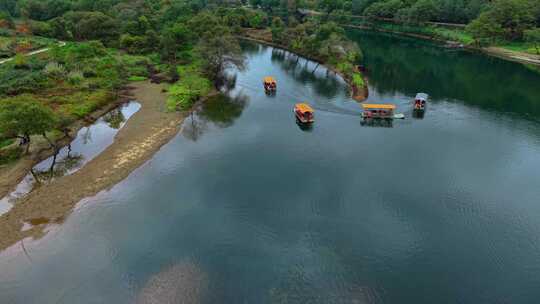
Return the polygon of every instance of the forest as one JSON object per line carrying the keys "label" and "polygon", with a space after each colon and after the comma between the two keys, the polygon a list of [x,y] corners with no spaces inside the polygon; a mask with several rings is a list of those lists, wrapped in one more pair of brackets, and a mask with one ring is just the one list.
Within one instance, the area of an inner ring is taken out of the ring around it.
{"label": "forest", "polygon": [[[540,0],[388,0],[305,0],[301,1],[257,0],[250,0],[251,4],[262,8],[269,12],[278,12],[285,13],[293,7],[305,8],[322,14],[322,18],[344,24],[371,23],[379,21],[378,27],[395,31],[421,33],[447,40],[455,40],[466,44],[475,43],[482,46],[491,45],[506,45],[511,44],[514,48],[521,43],[517,50],[531,52],[540,54]],[[436,27],[426,24],[430,22],[445,23],[449,27]],[[363,17],[362,21],[352,17]]]}
{"label": "forest", "polygon": [[540,43],[540,0],[496,0],[492,1],[486,0],[356,0],[348,1],[320,0],[310,4],[312,9],[316,9],[324,13],[330,18],[345,21],[343,17],[351,14],[364,16],[368,19],[388,21],[406,26],[426,26],[427,22],[449,23],[466,26],[461,36],[459,34],[445,37],[444,29],[433,29],[431,34],[425,29],[419,28],[416,32],[425,32],[433,35],[468,43],[470,39],[463,39],[463,35],[470,35],[474,42],[480,45],[491,45],[513,43],[525,43],[531,49],[540,54],[538,47]]}

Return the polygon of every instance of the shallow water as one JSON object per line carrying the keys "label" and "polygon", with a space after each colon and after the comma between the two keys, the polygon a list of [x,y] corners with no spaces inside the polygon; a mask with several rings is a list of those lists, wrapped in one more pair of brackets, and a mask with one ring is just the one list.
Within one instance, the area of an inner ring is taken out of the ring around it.
{"label": "shallow water", "polygon": [[[184,131],[129,177],[109,191],[83,201],[63,225],[52,227],[47,236],[36,242],[24,241],[26,255],[20,244],[0,254],[0,303],[145,303],[145,298],[197,303],[534,303],[540,296],[540,188],[540,128],[538,110],[540,76],[519,65],[468,53],[447,51],[421,42],[378,35],[352,33],[363,45],[370,74],[370,101],[393,101],[408,118],[383,127],[360,125],[359,105],[348,98],[345,84],[319,67],[313,75],[315,64],[256,45],[246,45],[248,68],[238,74],[229,98],[215,98],[184,122]],[[312,129],[302,129],[295,122],[291,108],[297,101],[307,101],[316,108],[316,121]],[[433,97],[423,120],[410,118],[411,99],[417,91],[428,91]],[[272,98],[263,93],[261,80],[267,73],[278,78],[278,93]],[[519,99],[509,103],[505,98],[519,94]]]}
{"label": "shallow water", "polygon": [[122,105],[103,116],[90,125],[80,129],[75,138],[69,145],[59,150],[57,154],[50,157],[42,161],[33,167],[32,172],[26,175],[24,179],[19,183],[14,191],[0,199],[0,215],[10,210],[17,199],[22,197],[30,192],[35,187],[37,178],[41,185],[48,183],[59,177],[72,174],[77,171],[112,144],[115,136],[129,118],[139,110],[141,106],[138,102],[132,101]]}

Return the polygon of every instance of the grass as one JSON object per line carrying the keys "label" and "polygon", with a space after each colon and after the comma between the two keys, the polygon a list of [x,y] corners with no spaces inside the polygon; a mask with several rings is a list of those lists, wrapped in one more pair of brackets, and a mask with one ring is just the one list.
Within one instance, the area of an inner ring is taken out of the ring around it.
{"label": "grass", "polygon": [[14,56],[18,52],[23,52],[23,53],[42,48],[56,44],[55,40],[47,38],[35,36],[6,36],[0,35],[0,57],[10,57]]}
{"label": "grass", "polygon": [[514,42],[510,43],[507,43],[497,46],[511,51],[521,52],[530,54],[539,55],[534,47],[531,46],[526,43],[522,42]]}
{"label": "grass", "polygon": [[128,79],[128,81],[132,82],[143,81],[148,79],[148,77],[144,76],[130,76]]}
{"label": "grass", "polygon": [[0,149],[8,146],[12,144],[15,141],[12,139],[0,139]]}
{"label": "grass", "polygon": [[21,155],[23,151],[20,147],[18,147],[14,149],[9,149],[0,151],[0,165],[4,165],[12,162],[20,158]]}
{"label": "grass", "polygon": [[355,72],[352,76],[352,81],[355,86],[360,87],[364,87],[365,85],[365,83],[361,73],[357,72]]}
{"label": "grass", "polygon": [[179,110],[187,110],[201,97],[208,94],[212,89],[212,85],[211,81],[204,77],[201,72],[201,66],[199,61],[195,61],[188,65],[184,65],[177,68],[180,79],[178,82],[169,87],[169,96],[167,100],[167,107],[170,111]]}

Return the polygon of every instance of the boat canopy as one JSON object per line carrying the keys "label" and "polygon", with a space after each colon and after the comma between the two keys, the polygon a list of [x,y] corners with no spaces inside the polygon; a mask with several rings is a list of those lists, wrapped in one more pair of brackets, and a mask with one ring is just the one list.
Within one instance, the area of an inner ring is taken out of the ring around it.
{"label": "boat canopy", "polygon": [[272,84],[276,83],[275,79],[272,77],[268,76],[264,78],[264,83],[267,83]]}
{"label": "boat canopy", "polygon": [[424,93],[418,93],[415,98],[415,100],[418,100],[427,101],[428,97],[428,94]]}
{"label": "boat canopy", "polygon": [[392,110],[396,109],[396,106],[392,104],[362,104],[363,109],[379,109]]}
{"label": "boat canopy", "polygon": [[311,113],[315,112],[313,110],[308,104],[304,103],[299,103],[295,105],[295,108],[299,111],[303,113],[307,112],[311,112]]}

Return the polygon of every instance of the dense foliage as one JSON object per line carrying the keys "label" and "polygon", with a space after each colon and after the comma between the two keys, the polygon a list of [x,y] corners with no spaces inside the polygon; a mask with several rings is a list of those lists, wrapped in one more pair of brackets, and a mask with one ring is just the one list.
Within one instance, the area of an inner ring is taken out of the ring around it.
{"label": "dense foliage", "polygon": [[[284,1],[262,0],[254,0],[250,2],[272,13],[291,16],[291,8],[306,8],[320,12],[323,20],[330,20],[340,23],[355,24],[359,22],[368,23],[373,26],[386,28],[388,23],[393,25],[393,30],[425,34],[443,39],[452,39],[465,43],[489,44],[522,43],[528,42],[531,48],[535,47],[535,39],[531,39],[531,32],[540,27],[540,0],[311,0],[290,0]],[[428,22],[457,24],[458,26],[445,29],[445,25],[427,24]],[[469,24],[465,30],[458,25],[462,24]],[[525,36],[527,30],[530,35]]]}

